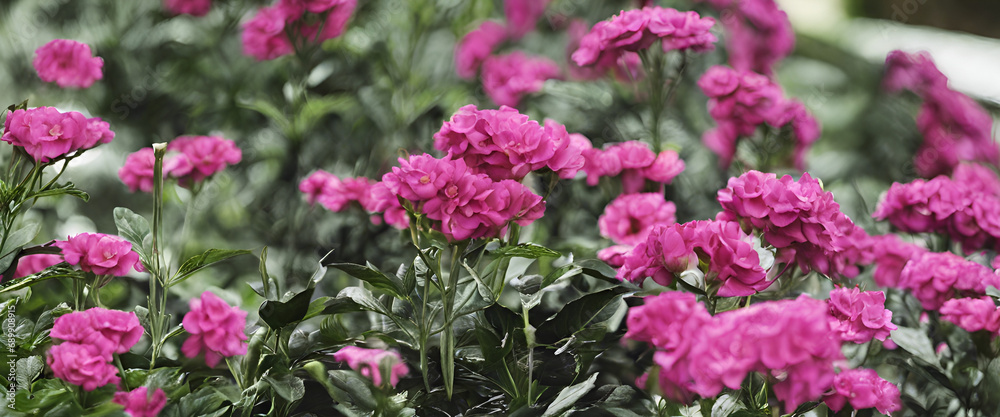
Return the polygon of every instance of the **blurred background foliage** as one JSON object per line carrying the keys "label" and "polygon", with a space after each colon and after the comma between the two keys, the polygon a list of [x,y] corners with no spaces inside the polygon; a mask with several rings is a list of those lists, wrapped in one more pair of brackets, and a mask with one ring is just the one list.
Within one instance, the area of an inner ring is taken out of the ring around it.
{"label": "blurred background foliage", "polygon": [[[386,225],[373,225],[359,206],[340,214],[307,205],[297,189],[298,182],[317,168],[345,177],[362,176],[379,179],[405,153],[433,152],[433,135],[457,108],[470,103],[495,109],[478,82],[461,80],[454,74],[453,53],[456,41],[486,19],[503,19],[503,6],[500,0],[361,0],[344,34],[311,51],[260,63],[242,53],[241,26],[257,8],[270,3],[258,0],[217,0],[205,18],[166,15],[159,0],[4,0],[0,12],[0,101],[75,110],[106,119],[117,134],[114,142],[88,153],[69,168],[68,177],[93,196],[89,204],[70,198],[41,203],[29,216],[45,224],[36,244],[84,231],[115,232],[111,209],[123,205],[148,216],[153,197],[131,192],[116,177],[127,153],[183,135],[217,134],[233,140],[243,149],[243,161],[210,181],[196,197],[182,187],[168,190],[167,222],[176,248],[169,255],[174,262],[209,248],[269,250],[269,271],[290,289],[302,285],[325,252],[335,249],[338,260],[360,263],[369,260],[388,272],[415,256],[406,236]],[[809,155],[808,169],[835,193],[845,212],[871,232],[885,233],[869,218],[880,193],[893,182],[914,178],[911,159],[921,140],[913,121],[919,104],[915,97],[885,95],[880,89],[881,61],[864,57],[837,35],[858,16],[892,19],[899,23],[928,22],[907,11],[907,22],[892,16],[894,3],[916,2],[924,14],[946,3],[914,0],[808,2],[814,10],[835,10],[821,25],[801,0],[783,1],[800,33],[794,54],[779,65],[777,77],[788,95],[802,100],[824,125],[823,135]],[[648,109],[640,86],[607,79],[595,81],[549,80],[542,91],[524,99],[518,109],[537,120],[551,118],[590,138],[595,144],[649,138]],[[691,60],[660,134],[680,152],[688,167],[667,190],[668,197],[678,205],[678,221],[712,217],[719,210],[714,195],[742,166],[719,170],[716,158],[700,142],[701,133],[714,126],[706,111],[706,99],[694,83],[708,66],[726,63],[724,48]],[[619,190],[609,184],[589,188],[580,181],[562,181],[549,198],[546,216],[524,233],[532,240],[582,259],[611,244],[597,235],[597,218]],[[553,0],[536,30],[520,40],[503,45],[501,52],[517,50],[543,55],[567,66],[567,22],[574,17],[592,24],[640,2],[629,0]],[[87,42],[104,61],[104,79],[88,90],[63,90],[40,81],[31,66],[34,49],[57,37]],[[247,257],[210,270],[178,288],[177,304],[211,286],[251,307],[261,302],[245,283],[258,283],[256,261]],[[145,285],[140,277],[113,282],[108,298],[111,306],[140,305]],[[44,303],[46,293],[62,293],[61,283],[53,282],[34,287],[36,303]],[[658,1],[660,5],[714,14],[706,6],[685,1]],[[343,277],[325,280],[320,291],[330,295],[353,281]],[[991,34],[974,19],[958,29]],[[895,39],[884,33],[872,41],[890,45]],[[992,5],[965,13],[984,17]]]}

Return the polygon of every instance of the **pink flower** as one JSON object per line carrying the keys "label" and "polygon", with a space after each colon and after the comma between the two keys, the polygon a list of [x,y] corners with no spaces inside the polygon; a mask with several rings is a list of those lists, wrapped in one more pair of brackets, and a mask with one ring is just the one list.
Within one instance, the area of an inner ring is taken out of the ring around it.
{"label": "pink flower", "polygon": [[154,150],[151,148],[143,148],[127,156],[124,165],[118,170],[118,175],[122,182],[127,185],[131,192],[135,192],[140,189],[143,192],[152,192],[154,185],[154,165],[155,161]]}
{"label": "pink flower", "polygon": [[947,85],[947,77],[938,70],[931,57],[927,52],[920,52],[911,54],[898,50],[893,50],[886,56],[883,84],[885,89],[891,92],[898,92],[904,89],[910,90],[921,94],[931,88],[939,88]]}
{"label": "pink flower", "polygon": [[330,211],[338,212],[344,210],[351,201],[358,201],[364,208],[368,205],[365,200],[369,198],[369,189],[375,182],[363,177],[341,179],[334,175],[322,170],[318,170],[299,183],[299,190],[307,195],[307,201],[311,204],[318,202]]}
{"label": "pink flower", "polygon": [[645,143],[638,141],[629,141],[610,145],[604,150],[585,148],[583,154],[585,161],[583,169],[587,174],[587,185],[597,185],[601,177],[611,177],[621,175],[624,193],[639,193],[645,188],[647,180],[663,184],[668,184],[685,169],[685,164],[674,150],[666,150],[656,155]]}
{"label": "pink flower", "polygon": [[844,371],[834,377],[834,393],[827,396],[822,400],[835,412],[840,411],[848,402],[854,410],[859,410],[869,408],[875,408],[881,413],[887,415],[902,409],[899,390],[895,385],[883,379],[872,369],[853,369]]}
{"label": "pink flower", "polygon": [[987,286],[992,285],[996,282],[996,277],[991,270],[984,266],[948,252],[942,253],[927,252],[909,261],[902,270],[900,277],[899,286],[910,291],[921,303],[925,310],[937,310],[948,300],[957,296],[983,295]]}
{"label": "pink flower", "polygon": [[182,184],[188,184],[194,182],[199,182],[226,168],[227,165],[238,163],[242,158],[242,152],[233,141],[215,136],[183,136],[175,139],[169,143],[167,149],[178,152],[190,162],[191,170],[174,169],[170,174],[180,180]]}
{"label": "pink flower", "polygon": [[633,248],[632,246],[624,245],[613,245],[613,246],[599,250],[596,255],[599,260],[603,261],[613,268],[619,268],[623,266],[625,261],[625,257]]}
{"label": "pink flower", "polygon": [[623,11],[609,20],[596,23],[591,31],[580,40],[580,47],[573,53],[572,58],[577,65],[585,66],[616,59],[625,52],[636,52],[650,47],[656,40],[660,40],[664,52],[672,50],[691,50],[695,52],[702,52],[714,49],[714,42],[718,39],[708,31],[715,22],[711,17],[702,18],[695,12],[681,12],[674,9],[655,7],[647,7],[642,9]]}
{"label": "pink flower", "polygon": [[125,412],[129,414],[133,417],[156,417],[161,410],[165,407],[167,400],[166,393],[161,389],[157,387],[150,396],[148,387],[142,386],[127,392],[115,392],[112,402],[122,405],[125,409]]}
{"label": "pink flower", "polygon": [[780,9],[774,0],[735,0],[731,1],[705,0],[712,7],[722,12],[722,24],[725,30],[730,63],[735,68],[772,75],[774,66],[793,51],[795,39],[791,24],[786,13]]}
{"label": "pink flower", "polygon": [[[374,213],[382,213],[384,219],[386,223],[398,229],[405,229],[409,227],[409,216],[400,203],[398,198],[393,194],[383,182],[374,182],[368,189],[368,194],[367,198],[361,200],[363,207],[368,211]],[[377,217],[373,215],[373,223],[380,224],[376,221]]]}
{"label": "pink flower", "polygon": [[992,297],[985,296],[977,299],[971,298],[952,299],[945,301],[940,310],[941,318],[956,324],[957,326],[970,332],[985,330],[995,334],[1000,332],[1000,310],[996,305]]}
{"label": "pink flower", "polygon": [[97,80],[102,79],[103,60],[99,57],[94,57],[89,46],[85,44],[71,40],[61,39],[56,39],[36,50],[33,65],[40,78],[46,82],[55,82],[61,87],[88,88]]}
{"label": "pink flower", "polygon": [[876,283],[883,287],[898,287],[901,273],[908,260],[916,258],[928,250],[914,244],[905,242],[895,235],[883,235],[881,236],[872,236],[873,240],[872,248],[876,267],[873,278]]}
{"label": "pink flower", "polygon": [[18,261],[17,267],[15,272],[13,278],[22,278],[42,271],[63,261],[62,258],[59,254],[37,254],[35,255],[29,255],[21,257]]}
{"label": "pink flower", "polygon": [[840,336],[842,340],[857,343],[864,343],[874,339],[884,341],[891,331],[898,328],[891,323],[892,312],[885,308],[885,293],[880,291],[861,292],[858,288],[837,288],[830,292],[829,311],[832,318],[831,326]]}
{"label": "pink flower", "polygon": [[512,39],[519,39],[535,28],[537,22],[544,13],[546,6],[552,0],[504,0],[504,10],[506,19],[508,23],[508,30]]}
{"label": "pink flower", "polygon": [[204,350],[206,363],[210,367],[215,367],[222,358],[246,354],[247,350],[247,336],[245,332],[247,313],[238,307],[230,306],[220,298],[209,291],[205,291],[200,298],[190,299],[190,311],[183,318],[184,329],[192,335],[183,343],[181,350],[189,358],[195,358]]}
{"label": "pink flower", "polygon": [[110,361],[113,353],[121,354],[127,352],[138,342],[144,331],[135,313],[101,308],[92,308],[84,311],[70,313],[57,318],[51,332],[51,337],[73,343],[84,344],[96,348],[96,352]]}
{"label": "pink flower", "polygon": [[623,82],[633,82],[643,78],[641,60],[636,52],[625,52],[618,56],[606,53],[598,62],[585,66],[579,65],[572,60],[572,55],[580,46],[582,40],[589,31],[589,26],[582,19],[575,19],[569,23],[567,30],[569,38],[566,49],[566,56],[569,75],[572,79],[587,80],[595,80],[607,75],[609,71],[613,71],[617,80]]}
{"label": "pink flower", "polygon": [[55,377],[72,384],[80,386],[86,391],[91,391],[109,384],[117,384],[120,380],[117,368],[98,352],[97,347],[68,342],[52,346],[49,350],[47,356],[47,364],[52,370]]}
{"label": "pink flower", "polygon": [[251,56],[259,61],[270,60],[293,53],[293,47],[291,41],[285,32],[286,15],[280,7],[265,7],[258,10],[257,14],[250,20],[243,24],[242,42],[244,54]]}
{"label": "pink flower", "polygon": [[0,139],[15,146],[20,146],[37,161],[44,163],[75,151],[87,149],[103,143],[109,143],[114,137],[114,132],[110,131],[109,125],[98,118],[88,119],[80,113],[76,112],[63,113],[52,107],[40,107],[26,110],[17,110],[7,115],[4,134]]}
{"label": "pink flower", "polygon": [[507,33],[503,26],[493,21],[484,21],[478,28],[466,34],[456,45],[455,56],[455,64],[456,72],[460,78],[473,79],[485,59],[490,56],[495,48],[506,39]]}
{"label": "pink flower", "polygon": [[522,98],[526,95],[540,91],[545,81],[551,79],[557,79],[561,77],[561,71],[557,63],[547,58],[538,56],[529,56],[517,51],[504,55],[496,55],[487,57],[482,64],[482,79],[484,91],[493,101],[502,106],[516,107]]}
{"label": "pink flower", "polygon": [[383,385],[383,377],[386,373],[389,377],[388,384],[394,387],[398,384],[400,376],[405,376],[409,370],[398,353],[379,349],[369,349],[352,346],[345,346],[332,355],[335,360],[347,363],[350,368],[356,370],[364,376],[370,378],[377,387]]}
{"label": "pink flower", "polygon": [[164,0],[164,6],[166,10],[175,15],[184,14],[189,14],[195,16],[203,16],[207,14],[211,7],[211,0]]}
{"label": "pink flower", "polygon": [[654,226],[660,224],[667,225],[675,223],[676,206],[671,202],[665,201],[661,193],[643,193],[641,194],[625,194],[621,195],[605,208],[604,212],[598,220],[599,229],[602,236],[606,237],[619,244],[633,246],[644,241]]}
{"label": "pink flower", "polygon": [[125,276],[133,269],[139,271],[141,267],[138,254],[132,250],[132,244],[120,237],[103,234],[82,233],[74,236],[69,236],[66,241],[56,241],[55,245],[62,250],[63,257],[69,264],[79,266],[83,271],[92,272],[97,275]]}

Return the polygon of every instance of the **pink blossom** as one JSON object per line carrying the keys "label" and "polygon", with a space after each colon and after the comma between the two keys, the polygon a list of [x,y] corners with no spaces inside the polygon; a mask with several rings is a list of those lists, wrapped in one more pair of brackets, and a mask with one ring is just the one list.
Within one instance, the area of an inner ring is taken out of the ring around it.
{"label": "pink blossom", "polygon": [[197,357],[204,350],[206,363],[210,367],[215,367],[222,358],[246,354],[247,350],[247,336],[245,332],[247,313],[236,306],[230,306],[220,298],[209,291],[205,291],[200,298],[191,299],[189,303],[191,310],[183,318],[184,329],[191,335],[183,344],[181,349],[185,356],[192,358]]}
{"label": "pink blossom", "polygon": [[263,7],[255,14],[253,18],[243,24],[242,42],[244,54],[251,56],[259,61],[270,60],[293,53],[292,43],[285,31],[286,16],[282,8],[276,7]]}
{"label": "pink blossom", "polygon": [[89,345],[68,342],[52,346],[49,350],[47,356],[47,364],[52,370],[55,377],[72,384],[80,386],[86,391],[91,391],[109,384],[117,384],[120,380],[117,368],[98,352],[96,347]]}
{"label": "pink blossom", "polygon": [[211,7],[211,0],[164,0],[164,8],[171,13],[176,15],[183,14],[189,14],[195,16],[203,16],[207,14]]}
{"label": "pink blossom", "polygon": [[58,317],[55,321],[50,335],[54,338],[73,343],[83,344],[96,348],[96,352],[110,361],[113,353],[121,354],[127,352],[138,342],[144,331],[135,313],[101,308],[92,308],[84,311],[74,312]]}
{"label": "pink blossom", "polygon": [[155,161],[154,150],[151,148],[143,148],[127,156],[124,165],[118,170],[118,175],[122,182],[127,185],[131,192],[135,192],[140,189],[143,192],[152,192],[154,185],[154,167]]}
{"label": "pink blossom", "polygon": [[656,155],[645,143],[638,141],[629,141],[610,145],[605,150],[595,149],[585,149],[583,153],[585,163],[583,168],[587,175],[587,185],[597,185],[601,177],[612,177],[621,175],[624,193],[639,193],[645,188],[647,180],[662,184],[668,184],[685,169],[685,164],[674,150],[665,150]]}
{"label": "pink blossom", "polygon": [[832,411],[837,412],[843,409],[845,405],[849,403],[853,409],[858,410],[869,408],[875,408],[882,414],[889,415],[902,409],[899,390],[896,385],[883,379],[872,369],[853,369],[844,371],[836,375],[834,382],[835,392],[825,397],[823,401],[829,406]]}
{"label": "pink blossom", "polygon": [[599,229],[602,236],[606,237],[619,244],[633,246],[644,241],[654,226],[660,224],[667,225],[675,223],[676,206],[671,202],[665,201],[661,193],[643,193],[641,194],[622,194],[609,204],[598,220]]}
{"label": "pink blossom", "polygon": [[42,271],[63,261],[61,256],[57,254],[36,254],[34,255],[29,255],[19,258],[18,263],[13,278],[22,278]]}
{"label": "pink blossom", "polygon": [[624,245],[613,245],[613,246],[599,250],[596,255],[599,260],[603,261],[613,268],[619,268],[623,266],[625,261],[625,257],[633,248],[632,246]]}
{"label": "pink blossom", "polygon": [[552,0],[504,0],[504,10],[506,19],[508,23],[508,31],[512,39],[519,39],[529,32],[534,29],[538,20],[544,13],[546,6]]}
{"label": "pink blossom", "polygon": [[379,349],[369,349],[353,346],[345,346],[333,354],[335,360],[347,363],[350,368],[356,370],[364,376],[370,378],[377,387],[383,385],[383,377],[385,373],[389,376],[388,384],[394,387],[399,383],[399,378],[408,374],[409,370],[398,353]]}
{"label": "pink blossom", "polygon": [[883,235],[881,236],[872,236],[874,241],[872,245],[874,262],[876,266],[873,278],[876,283],[883,287],[898,287],[901,272],[908,261],[927,251],[925,248],[903,241],[897,235]]}
{"label": "pink blossom", "polygon": [[589,27],[584,20],[576,19],[569,23],[567,30],[569,38],[566,49],[566,54],[568,71],[571,78],[581,80],[595,80],[607,75],[609,71],[613,71],[617,80],[624,82],[632,82],[643,78],[641,60],[636,52],[625,52],[618,56],[611,54],[605,54],[599,61],[587,66],[581,66],[572,60],[572,54],[580,47],[582,39],[589,32]]}
{"label": "pink blossom", "polygon": [[88,149],[103,143],[109,143],[114,137],[114,132],[110,131],[109,124],[98,118],[89,119],[77,112],[69,112],[63,113],[52,107],[40,107],[26,110],[17,110],[7,115],[4,133],[0,139],[15,146],[20,146],[37,161],[44,163],[75,151]]}
{"label": "pink blossom", "polygon": [[886,56],[883,84],[885,89],[891,92],[898,92],[904,89],[922,93],[931,88],[939,88],[947,85],[947,77],[938,70],[928,52],[920,52],[911,54],[898,50],[893,50]]}
{"label": "pink blossom", "polygon": [[655,7],[647,7],[642,9],[623,11],[609,20],[596,23],[591,31],[580,40],[580,47],[573,53],[572,58],[577,65],[585,66],[616,59],[625,52],[635,52],[649,48],[657,40],[661,40],[661,45],[664,52],[672,50],[691,50],[695,52],[702,52],[714,49],[714,42],[718,39],[708,31],[715,22],[711,17],[702,18],[695,12],[681,12],[674,9]]}
{"label": "pink blossom", "polygon": [[149,388],[142,386],[127,392],[115,392],[112,402],[124,406],[125,412],[134,417],[156,417],[160,411],[164,408],[167,402],[167,398],[165,393],[162,389],[156,388],[150,396]]}
{"label": "pink blossom", "polygon": [[330,211],[337,212],[344,210],[350,203],[356,201],[364,207],[368,205],[365,200],[369,198],[369,189],[375,181],[363,177],[351,178],[346,178],[342,180],[338,177],[325,171],[318,170],[299,183],[299,190],[305,194],[310,205],[318,202]]}
{"label": "pink blossom", "polygon": [[539,56],[529,56],[518,51],[515,51],[505,55],[496,55],[487,57],[483,62],[481,75],[484,91],[494,102],[502,106],[516,107],[524,96],[541,90],[546,80],[561,78],[561,71],[557,63],[547,58]]}
{"label": "pink blossom", "polygon": [[383,220],[388,224],[398,229],[405,229],[409,227],[409,216],[400,203],[398,198],[393,194],[383,182],[374,182],[368,189],[368,195],[366,199],[361,200],[364,208],[368,211],[374,213],[382,213],[382,219],[373,216],[373,221],[377,224],[376,220]]}
{"label": "pink blossom", "polygon": [[484,21],[478,28],[468,33],[457,43],[455,51],[455,64],[456,72],[460,78],[473,79],[485,59],[490,56],[495,48],[507,38],[507,31],[502,25],[492,21]]}
{"label": "pink blossom", "polygon": [[226,168],[228,165],[238,163],[242,158],[242,152],[233,141],[216,136],[183,136],[175,139],[169,143],[167,149],[173,151],[177,151],[187,159],[191,166],[190,170],[173,169],[170,173],[171,176],[178,178],[182,185],[199,182]]}
{"label": "pink blossom", "polygon": [[957,296],[964,296],[983,295],[987,286],[996,282],[996,277],[991,270],[980,264],[966,260],[959,256],[947,252],[941,253],[927,252],[909,261],[902,270],[900,277],[899,286],[910,291],[921,303],[924,309],[931,310],[937,310],[948,300]]}
{"label": "pink blossom", "polygon": [[772,75],[774,66],[782,59],[790,54],[794,48],[795,38],[790,21],[786,13],[780,9],[774,0],[704,0],[712,7],[722,12],[722,24],[725,30],[730,64],[735,68]]}
{"label": "pink blossom", "polygon": [[885,308],[885,293],[880,291],[869,291],[863,292],[856,288],[837,288],[830,292],[829,311],[832,318],[831,326],[840,336],[842,340],[857,343],[864,343],[874,339],[884,341],[891,331],[898,328],[891,323],[892,312]]}
{"label": "pink blossom", "polygon": [[62,88],[72,87],[77,88],[88,88],[96,81],[102,79],[103,60],[99,57],[93,57],[90,46],[76,41],[63,39],[56,39],[36,50],[33,65],[40,78],[46,82],[54,82]]}
{"label": "pink blossom", "polygon": [[132,250],[132,244],[120,237],[103,234],[83,233],[69,237],[66,241],[56,241],[55,245],[62,250],[63,258],[71,265],[77,265],[84,271],[100,275],[126,276],[133,269],[139,271],[141,267],[138,254]]}
{"label": "pink blossom", "polygon": [[992,297],[985,296],[980,298],[965,298],[946,300],[940,309],[941,318],[956,324],[957,326],[970,332],[985,330],[995,334],[1000,332],[1000,312]]}

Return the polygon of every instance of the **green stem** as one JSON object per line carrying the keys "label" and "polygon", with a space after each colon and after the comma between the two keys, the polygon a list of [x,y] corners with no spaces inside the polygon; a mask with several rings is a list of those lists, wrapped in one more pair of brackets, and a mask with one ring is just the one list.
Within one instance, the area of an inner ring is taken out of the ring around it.
{"label": "green stem", "polygon": [[454,304],[461,268],[461,259],[468,245],[468,241],[453,245],[450,271],[447,280],[443,282],[443,295],[444,325],[441,337],[441,357],[442,375],[444,379],[447,397],[450,400],[453,393],[454,383],[455,338],[453,324]]}
{"label": "green stem", "polygon": [[163,184],[163,161],[166,151],[166,143],[158,143],[153,145],[155,158],[154,167],[154,203],[152,233],[152,265],[149,282],[150,286],[149,307],[152,347],[152,355],[149,369],[153,370],[164,341],[166,319],[164,310],[166,297],[163,269],[165,263],[160,249],[162,228]]}

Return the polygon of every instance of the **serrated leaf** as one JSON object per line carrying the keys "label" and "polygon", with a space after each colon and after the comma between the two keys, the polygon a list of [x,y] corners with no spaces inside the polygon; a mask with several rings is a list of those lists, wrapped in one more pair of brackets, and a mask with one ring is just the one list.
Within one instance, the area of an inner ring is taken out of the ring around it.
{"label": "serrated leaf", "polygon": [[370,263],[366,265],[361,265],[349,263],[324,263],[323,266],[336,268],[352,276],[368,283],[375,288],[383,291],[401,299],[405,298],[405,290],[402,281],[397,277],[385,274],[380,271]]}
{"label": "serrated leaf", "polygon": [[551,417],[559,415],[566,410],[570,408],[581,398],[594,388],[596,379],[599,373],[593,373],[586,381],[567,387],[560,391],[554,400],[546,409],[542,416],[545,417]]}
{"label": "serrated leaf", "polygon": [[195,273],[207,267],[219,262],[238,256],[253,253],[248,250],[232,250],[210,249],[201,254],[193,256],[184,262],[171,279],[167,282],[166,287],[168,288],[181,282],[187,279]]}

